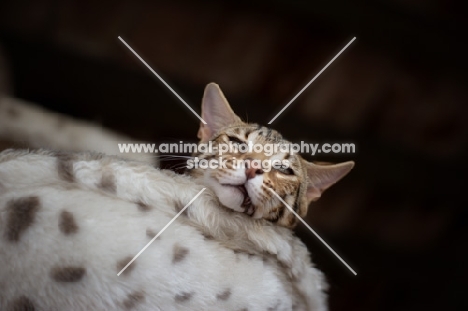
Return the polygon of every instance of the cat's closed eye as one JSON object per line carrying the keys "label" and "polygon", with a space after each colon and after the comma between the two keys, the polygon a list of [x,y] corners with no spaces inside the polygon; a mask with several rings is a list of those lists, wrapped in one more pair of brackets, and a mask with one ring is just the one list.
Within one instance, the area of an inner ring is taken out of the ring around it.
{"label": "cat's closed eye", "polygon": [[229,136],[229,134],[227,137],[229,141],[234,143],[241,144],[246,143],[244,142],[238,138],[233,136]]}
{"label": "cat's closed eye", "polygon": [[293,169],[287,166],[283,165],[281,167],[277,168],[277,172],[278,171],[283,174],[286,175],[294,175],[294,171],[292,170]]}

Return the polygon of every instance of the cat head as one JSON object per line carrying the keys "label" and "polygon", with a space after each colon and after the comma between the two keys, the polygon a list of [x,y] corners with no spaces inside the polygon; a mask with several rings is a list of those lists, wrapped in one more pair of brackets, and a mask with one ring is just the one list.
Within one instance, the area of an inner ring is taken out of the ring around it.
{"label": "cat head", "polygon": [[[211,143],[213,148],[205,152],[198,152],[193,155],[199,159],[204,159],[206,163],[212,160],[218,163],[218,167],[195,166],[188,172],[200,182],[215,192],[221,204],[235,211],[246,213],[256,219],[262,218],[284,227],[294,227],[297,222],[297,218],[271,190],[275,191],[301,218],[306,215],[310,202],[318,199],[324,191],[343,177],[353,168],[355,162],[347,162],[331,165],[319,165],[307,161],[297,154],[288,152],[279,148],[274,152],[259,152],[258,148],[248,148],[248,144],[271,145],[290,145],[277,131],[255,124],[245,123],[235,114],[217,84],[209,83],[205,89],[202,105],[202,117],[207,124],[201,123],[198,135],[201,143],[206,144]],[[222,144],[225,148],[223,154],[218,154]],[[225,150],[228,145],[230,150]]]}

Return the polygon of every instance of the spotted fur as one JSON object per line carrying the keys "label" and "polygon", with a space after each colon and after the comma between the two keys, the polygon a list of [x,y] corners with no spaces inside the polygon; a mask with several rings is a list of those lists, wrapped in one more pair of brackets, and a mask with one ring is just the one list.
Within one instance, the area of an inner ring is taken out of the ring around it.
{"label": "spotted fur", "polygon": [[[326,311],[323,276],[312,266],[306,248],[290,231],[263,219],[254,219],[242,213],[236,213],[220,205],[217,197],[210,189],[206,190],[119,276],[116,276],[128,263],[202,188],[194,179],[167,171],[160,171],[142,163],[123,161],[117,158],[87,154],[75,154],[68,156],[47,151],[6,151],[0,154],[0,178],[2,189],[0,198],[0,310],[164,310],[265,310],[274,307],[278,310],[290,310],[293,303],[301,310]],[[66,179],[58,172],[61,168],[56,164],[65,157],[68,161]],[[112,192],[102,188],[102,180],[105,175],[112,176]]]}
{"label": "spotted fur", "polygon": [[[268,189],[272,189],[299,215],[304,216],[310,201],[319,197],[322,191],[349,171],[349,165],[324,169],[316,167],[296,155],[275,154],[271,157],[290,160],[292,175],[279,172],[237,171],[228,163],[233,159],[266,159],[263,154],[223,154],[229,165],[226,170],[191,170],[188,177],[158,170],[147,164],[94,153],[74,153],[43,151],[19,151],[7,150],[0,154],[0,310],[98,310],[235,310],[297,310],[326,311],[326,284],[322,275],[312,264],[306,247],[288,228],[295,226],[296,218]],[[205,91],[202,116],[208,123],[200,128],[199,136],[202,143],[210,140],[216,144],[234,139],[240,142],[253,141],[260,144],[286,142],[278,132],[260,125],[243,123],[232,111],[218,87],[211,83]],[[253,203],[250,209],[239,206],[239,192],[224,193],[220,187],[245,186]],[[188,203],[203,188],[207,188],[155,241],[154,238]],[[14,115],[18,120],[28,115],[28,110],[20,105]],[[135,255],[150,242],[154,240],[137,259],[125,268]],[[196,156],[209,159],[216,155],[204,153]],[[0,109],[6,109],[12,108],[10,101]],[[231,197],[238,202],[226,200]]]}

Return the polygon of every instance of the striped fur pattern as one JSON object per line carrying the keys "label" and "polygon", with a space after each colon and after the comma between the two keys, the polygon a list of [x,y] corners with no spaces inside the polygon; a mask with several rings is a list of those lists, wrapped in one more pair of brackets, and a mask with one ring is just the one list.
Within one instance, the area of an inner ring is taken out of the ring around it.
{"label": "striped fur pattern", "polygon": [[[274,190],[299,216],[305,216],[308,208],[308,203],[306,199],[307,183],[307,170],[304,164],[304,160],[298,155],[280,151],[269,156],[262,152],[258,153],[252,152],[241,153],[232,150],[219,156],[217,152],[207,153],[199,153],[195,155],[201,159],[218,159],[227,160],[226,164],[227,168],[205,169],[200,168],[192,170],[190,174],[202,181],[217,192],[222,203],[239,212],[250,213],[255,218],[262,218],[284,227],[294,227],[297,223],[297,218],[268,188]],[[211,140],[215,150],[221,144],[254,142],[252,144],[289,144],[290,142],[284,139],[280,133],[269,128],[255,124],[239,124],[225,128]],[[265,171],[248,180],[245,174],[245,168],[233,165],[233,160],[246,160],[248,159],[257,159],[261,161],[286,160],[290,163],[289,169],[280,171],[272,169],[268,172]],[[238,194],[238,189],[229,185],[237,185],[244,184],[253,206],[254,210],[242,206],[243,196]]]}
{"label": "striped fur pattern", "polygon": [[[207,124],[201,124],[198,136],[203,145],[210,141],[213,145],[212,152],[194,154],[198,158],[210,160],[217,158],[218,162],[226,161],[226,167],[206,168],[195,167],[188,172],[200,182],[214,191],[223,205],[236,211],[245,213],[256,219],[264,219],[280,226],[292,228],[297,224],[298,220],[295,213],[302,217],[306,215],[310,203],[319,198],[324,191],[348,173],[354,165],[353,161],[332,165],[320,165],[308,162],[298,154],[289,152],[285,149],[277,148],[275,152],[264,152],[268,149],[243,148],[233,149],[219,155],[220,144],[257,145],[290,145],[291,143],[283,138],[281,134],[274,130],[260,125],[245,123],[234,113],[217,84],[211,83],[206,87],[202,104],[202,116]],[[252,169],[249,165],[244,166],[234,165],[236,160],[243,160],[250,163],[256,160],[262,163],[266,160],[271,164],[276,160],[280,162],[287,161],[286,167]],[[275,191],[289,207],[284,204],[271,190]]]}

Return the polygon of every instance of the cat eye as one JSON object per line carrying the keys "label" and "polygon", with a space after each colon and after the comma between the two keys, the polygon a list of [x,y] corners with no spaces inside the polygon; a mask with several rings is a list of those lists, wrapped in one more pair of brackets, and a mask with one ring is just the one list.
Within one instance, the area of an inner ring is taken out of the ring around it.
{"label": "cat eye", "polygon": [[231,136],[227,135],[227,136],[229,140],[229,141],[240,144],[241,144],[245,143],[236,137]]}
{"label": "cat eye", "polygon": [[283,166],[277,169],[280,173],[281,173],[285,175],[294,175],[294,171],[289,167]]}

